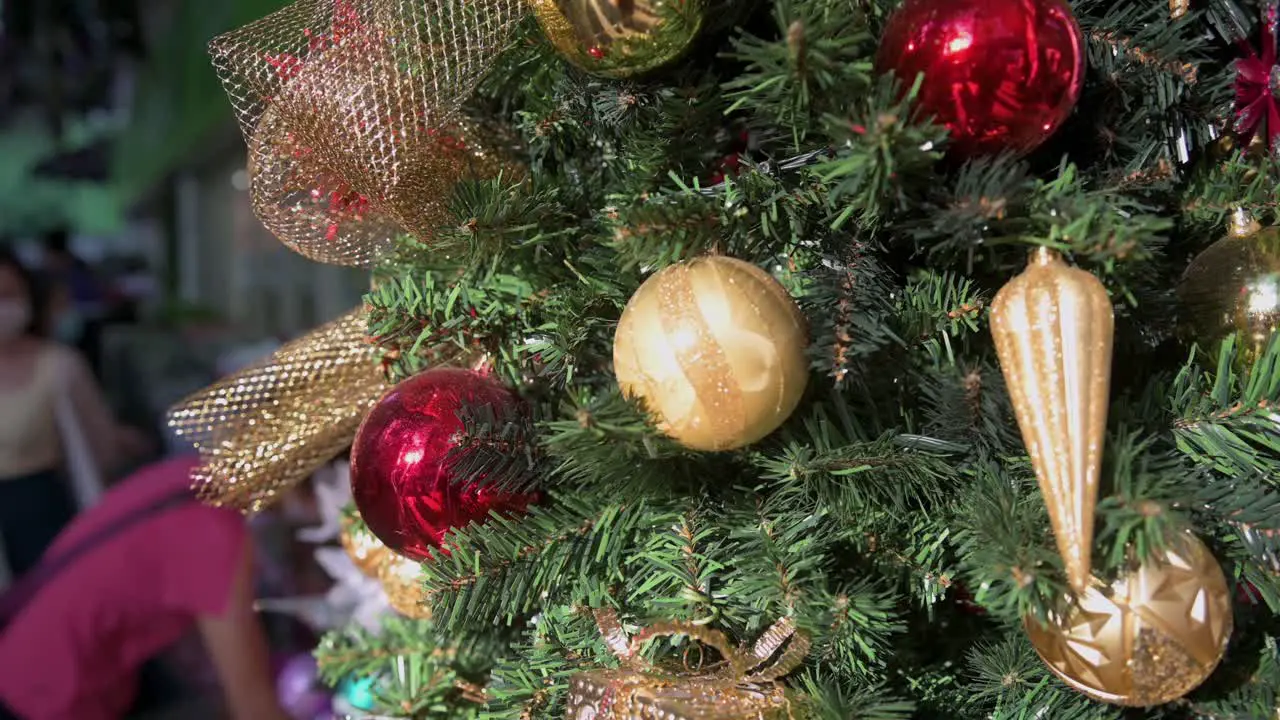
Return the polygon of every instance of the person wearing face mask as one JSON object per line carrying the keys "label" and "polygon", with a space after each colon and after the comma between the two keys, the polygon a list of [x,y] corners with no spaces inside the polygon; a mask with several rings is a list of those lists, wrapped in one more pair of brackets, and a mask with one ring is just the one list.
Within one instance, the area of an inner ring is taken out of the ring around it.
{"label": "person wearing face mask", "polygon": [[65,471],[68,466],[65,420],[59,408],[74,416],[87,460],[99,471],[110,470],[130,448],[138,449],[139,441],[134,431],[118,426],[87,364],[76,352],[41,337],[41,298],[31,273],[8,251],[0,248],[0,584],[29,570],[75,512],[75,501]]}

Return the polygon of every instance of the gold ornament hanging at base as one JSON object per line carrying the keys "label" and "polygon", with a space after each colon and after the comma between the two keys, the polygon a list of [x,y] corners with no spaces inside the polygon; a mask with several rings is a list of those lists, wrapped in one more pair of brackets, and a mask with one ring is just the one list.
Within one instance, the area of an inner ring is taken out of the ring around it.
{"label": "gold ornament hanging at base", "polygon": [[1260,356],[1275,332],[1280,329],[1280,228],[1264,228],[1244,211],[1239,209],[1233,216],[1229,235],[1211,246],[1194,259],[1186,271],[1178,288],[1178,297],[1184,312],[1184,327],[1191,339],[1215,353],[1221,342],[1232,334],[1236,337],[1242,366],[1249,369]]}
{"label": "gold ornament hanging at base", "polygon": [[612,78],[635,77],[670,64],[686,52],[701,31],[707,9],[705,0],[533,0],[534,14],[550,42],[564,58],[586,71]]}
{"label": "gold ornament hanging at base", "polygon": [[1176,700],[1200,685],[1212,672],[1223,657],[1233,624],[1231,598],[1223,572],[1208,549],[1195,537],[1186,532],[1171,539],[1166,548],[1106,587],[1092,586],[1064,612],[1050,616],[1048,626],[1028,617],[1025,628],[1035,649],[1051,671],[1072,688],[1096,700],[1126,706],[1153,706]]}
{"label": "gold ornament hanging at base", "polygon": [[[587,670],[570,677],[565,720],[797,720],[808,715],[800,698],[786,691],[779,680],[801,665],[810,647],[810,638],[787,617],[775,623],[749,648],[734,648],[723,633],[700,625],[682,622],[664,622],[647,627],[631,637],[612,610],[598,610],[594,613],[605,643],[622,663],[622,668]],[[709,670],[673,674],[649,662],[641,649],[652,639],[683,636],[713,649],[722,659]]]}
{"label": "gold ornament hanging at base", "polygon": [[1029,268],[1001,289],[992,305],[991,326],[1000,363],[1016,413],[1017,420],[1040,485],[1069,581],[1077,593],[1084,590],[1090,579],[1094,519],[1108,407],[1114,328],[1113,308],[1103,284],[1090,273],[1067,266],[1059,254],[1042,247],[1033,254]]}
{"label": "gold ornament hanging at base", "polygon": [[661,430],[687,447],[705,451],[729,450],[754,443],[777,429],[797,407],[808,380],[806,323],[802,313],[783,287],[767,273],[752,264],[728,257],[712,256],[672,265],[647,280],[630,300],[620,320],[614,340],[614,366],[620,388],[628,396],[641,399],[657,417]]}

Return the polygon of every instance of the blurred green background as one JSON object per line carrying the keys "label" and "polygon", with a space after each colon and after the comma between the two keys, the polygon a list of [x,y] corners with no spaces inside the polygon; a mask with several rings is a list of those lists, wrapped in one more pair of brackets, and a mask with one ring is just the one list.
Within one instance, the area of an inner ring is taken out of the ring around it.
{"label": "blurred green background", "polygon": [[[88,1],[12,0],[0,4],[6,18],[6,46],[17,49],[5,61],[6,71],[26,90],[0,114],[0,236],[36,234],[52,227],[66,227],[78,233],[107,234],[120,231],[130,208],[154,191],[167,175],[198,151],[211,136],[228,132],[233,123],[231,109],[210,64],[205,45],[215,35],[263,16],[285,4],[282,0],[221,0],[172,2],[139,0]],[[80,37],[68,14],[78,12],[96,16],[111,13],[135,13],[143,50],[132,55],[116,47],[104,55],[96,52],[87,71],[64,57],[43,56],[48,37]],[[107,112],[64,104],[69,81],[61,72],[94,78],[128,76],[128,106]],[[92,166],[91,177],[68,177],[38,170],[41,165],[78,152],[88,157],[78,164]],[[32,42],[22,42],[29,23]],[[110,62],[116,67],[97,67]]]}

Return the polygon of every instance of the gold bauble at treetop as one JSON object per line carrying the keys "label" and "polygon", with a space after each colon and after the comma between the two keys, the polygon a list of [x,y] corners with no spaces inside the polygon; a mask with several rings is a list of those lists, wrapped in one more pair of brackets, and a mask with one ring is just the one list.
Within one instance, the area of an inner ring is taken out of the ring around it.
{"label": "gold bauble at treetop", "polygon": [[1072,688],[1096,700],[1121,705],[1139,707],[1163,704],[1184,696],[1207,679],[1223,657],[1232,628],[1231,596],[1221,568],[1202,542],[1186,532],[1169,539],[1165,547],[1106,587],[1097,582],[1059,612],[1050,615],[1047,626],[1034,618],[1027,618],[1026,628],[1032,644],[1050,670]]}
{"label": "gold bauble at treetop", "polygon": [[1184,275],[1178,289],[1179,300],[1184,314],[1183,326],[1193,340],[1212,351],[1226,338],[1235,335],[1244,366],[1251,366],[1266,347],[1273,334],[1280,329],[1280,228],[1264,228],[1242,210],[1234,213],[1229,235],[1211,246],[1193,260]]}
{"label": "gold bauble at treetop", "polygon": [[533,6],[539,23],[551,43],[563,57],[588,72],[612,78],[628,78],[638,76],[671,64],[686,52],[701,31],[707,11],[707,0],[533,0]]}
{"label": "gold bauble at treetop", "polygon": [[806,321],[795,302],[772,276],[752,264],[728,257],[712,256],[681,263],[661,270],[641,285],[624,310],[614,339],[614,365],[619,385],[626,396],[639,398],[656,417],[661,430],[688,448],[705,451],[731,450],[754,443],[777,429],[797,407],[808,380]]}

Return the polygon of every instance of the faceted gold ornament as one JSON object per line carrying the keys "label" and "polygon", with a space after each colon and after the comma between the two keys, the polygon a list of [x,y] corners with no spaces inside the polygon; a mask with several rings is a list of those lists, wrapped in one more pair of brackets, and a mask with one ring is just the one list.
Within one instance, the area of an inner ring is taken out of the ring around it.
{"label": "faceted gold ornament", "polygon": [[1184,328],[1193,340],[1212,351],[1227,337],[1234,335],[1241,352],[1240,357],[1244,367],[1251,367],[1280,327],[1280,228],[1263,228],[1244,211],[1240,210],[1234,214],[1229,235],[1211,246],[1195,258],[1184,274],[1178,289],[1178,296],[1185,315]]}
{"label": "faceted gold ornament", "polygon": [[425,604],[422,583],[421,567],[418,562],[404,557],[388,550],[382,555],[383,559],[378,568],[377,577],[381,584],[391,606],[396,612],[406,617],[416,619],[428,619],[431,615],[429,606]]}
{"label": "faceted gold ornament", "polygon": [[806,319],[781,284],[760,268],[737,259],[717,256],[700,258],[665,268],[646,281],[630,300],[620,320],[614,340],[614,365],[620,388],[627,396],[640,398],[657,417],[662,431],[691,449],[707,451],[729,450],[754,443],[777,429],[797,407],[808,380]]}
{"label": "faceted gold ornament", "polygon": [[1002,370],[1008,386],[1022,435],[1036,473],[1071,587],[1080,592],[1089,584],[1094,520],[1108,406],[1114,327],[1113,308],[1103,284],[1090,273],[1069,267],[1058,254],[1042,247],[1033,254],[1029,267],[1000,290],[992,306],[991,325]]}
{"label": "faceted gold ornament", "polygon": [[1050,616],[1047,626],[1029,616],[1025,626],[1034,647],[1051,671],[1074,689],[1099,701],[1128,706],[1151,706],[1170,702],[1190,692],[1209,676],[1223,657],[1233,624],[1231,598],[1223,572],[1208,549],[1194,536],[1184,532],[1171,539],[1166,548],[1104,588],[1098,581],[1062,612]]}
{"label": "faceted gold ornament", "polygon": [[366,528],[360,525],[350,516],[342,518],[339,540],[344,550],[359,570],[368,577],[377,579],[379,569],[386,560],[391,551]]}
{"label": "faceted gold ornament", "polygon": [[588,72],[612,78],[634,77],[670,64],[686,52],[702,29],[706,12],[706,0],[532,0],[536,16],[550,42],[564,58]]}

